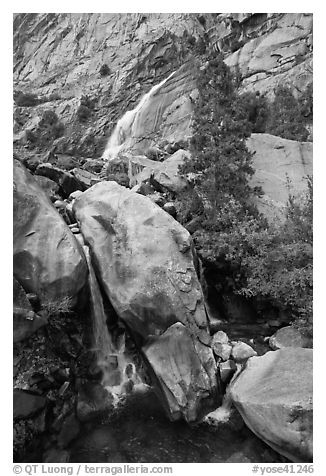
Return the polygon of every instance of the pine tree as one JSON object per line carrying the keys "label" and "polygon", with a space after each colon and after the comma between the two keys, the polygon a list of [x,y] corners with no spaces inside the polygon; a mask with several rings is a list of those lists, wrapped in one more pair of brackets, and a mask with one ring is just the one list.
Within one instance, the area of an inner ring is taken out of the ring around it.
{"label": "pine tree", "polygon": [[195,189],[207,200],[213,210],[218,211],[232,196],[244,206],[248,205],[252,191],[248,183],[248,179],[254,172],[251,164],[252,156],[246,146],[245,140],[250,134],[250,126],[248,120],[248,113],[236,92],[233,75],[223,61],[222,56],[208,57],[205,66],[199,71],[198,86],[199,95],[195,105],[193,124],[193,135],[191,145],[192,159],[184,167],[182,171],[186,173],[193,172],[197,174]]}

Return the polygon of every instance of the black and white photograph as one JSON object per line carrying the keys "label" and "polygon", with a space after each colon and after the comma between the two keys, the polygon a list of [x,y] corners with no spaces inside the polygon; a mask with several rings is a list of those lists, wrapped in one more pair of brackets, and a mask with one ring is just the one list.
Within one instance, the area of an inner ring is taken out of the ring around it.
{"label": "black and white photograph", "polygon": [[[207,463],[207,474],[231,474],[218,465],[229,462],[235,474],[262,476],[276,472],[313,474],[313,18],[316,13],[22,13],[11,13],[13,42],[12,104],[13,124],[13,345],[13,435],[10,474],[126,474],[157,473],[179,476],[178,463]],[[231,9],[226,2],[210,9]],[[8,294],[12,275],[7,272]],[[44,3],[44,10],[56,9]]]}

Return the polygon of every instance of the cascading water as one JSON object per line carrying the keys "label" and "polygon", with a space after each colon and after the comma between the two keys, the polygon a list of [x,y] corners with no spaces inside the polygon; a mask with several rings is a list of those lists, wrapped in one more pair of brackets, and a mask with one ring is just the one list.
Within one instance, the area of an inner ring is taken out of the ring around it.
{"label": "cascading water", "polygon": [[227,423],[230,418],[232,407],[232,399],[230,394],[231,384],[237,377],[241,371],[243,367],[239,364],[235,364],[237,365],[237,369],[234,374],[226,389],[223,399],[222,405],[212,412],[207,415],[204,420],[205,421],[216,426],[220,423]]}
{"label": "cascading water", "polygon": [[89,270],[89,282],[91,309],[92,315],[94,350],[96,354],[97,364],[102,371],[102,385],[108,390],[114,399],[114,403],[118,403],[121,396],[132,391],[135,388],[143,387],[144,385],[138,375],[134,364],[126,353],[125,344],[125,335],[123,334],[114,342],[108,330],[106,322],[107,318],[104,307],[101,293],[91,261],[90,254],[88,246],[84,245],[83,248]]}
{"label": "cascading water", "polygon": [[105,150],[102,157],[103,159],[108,160],[112,159],[117,156],[123,145],[127,139],[133,136],[137,125],[137,120],[141,111],[155,94],[176,72],[172,72],[170,75],[158,84],[152,87],[150,91],[144,95],[135,108],[125,113],[118,121],[114,130],[109,139]]}

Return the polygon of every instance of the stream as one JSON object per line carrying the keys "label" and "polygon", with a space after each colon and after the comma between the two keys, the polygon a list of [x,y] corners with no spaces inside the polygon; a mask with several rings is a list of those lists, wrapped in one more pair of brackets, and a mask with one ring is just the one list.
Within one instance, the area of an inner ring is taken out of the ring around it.
{"label": "stream", "polygon": [[242,419],[238,414],[234,414],[229,423],[222,424],[216,428],[205,423],[192,426],[183,421],[171,422],[167,419],[160,403],[153,391],[137,392],[129,395],[121,406],[114,414],[95,425],[89,424],[85,425],[81,432],[83,436],[78,438],[70,448],[70,462],[99,463],[204,463],[241,462],[245,463],[254,462],[281,462],[285,460],[267,446],[242,424]]}

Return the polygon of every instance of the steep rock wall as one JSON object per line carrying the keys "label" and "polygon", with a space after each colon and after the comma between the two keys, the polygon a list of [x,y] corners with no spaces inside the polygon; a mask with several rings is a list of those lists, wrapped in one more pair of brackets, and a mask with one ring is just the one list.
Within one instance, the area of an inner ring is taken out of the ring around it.
{"label": "steep rock wall", "polygon": [[[45,109],[54,109],[65,126],[64,136],[54,141],[55,150],[60,153],[97,157],[101,155],[118,119],[128,110],[133,109],[145,93],[176,70],[175,75],[165,84],[139,119],[132,147],[138,153],[161,140],[173,141],[186,138],[190,133],[192,102],[195,97],[195,78],[198,67],[194,61],[193,40],[203,38],[225,55],[226,63],[237,71],[242,80],[242,89],[264,91],[271,95],[275,86],[280,83],[290,85],[295,90],[303,90],[312,80],[312,14],[306,14],[90,14],[17,14],[14,18],[14,88],[29,93],[36,93],[43,102],[32,109],[25,107],[15,107],[15,139],[17,148],[25,144],[25,130],[35,130]],[[85,94],[89,97],[93,105],[87,120],[81,121],[78,117],[78,109]],[[104,76],[99,73],[104,63],[109,69]]]}

